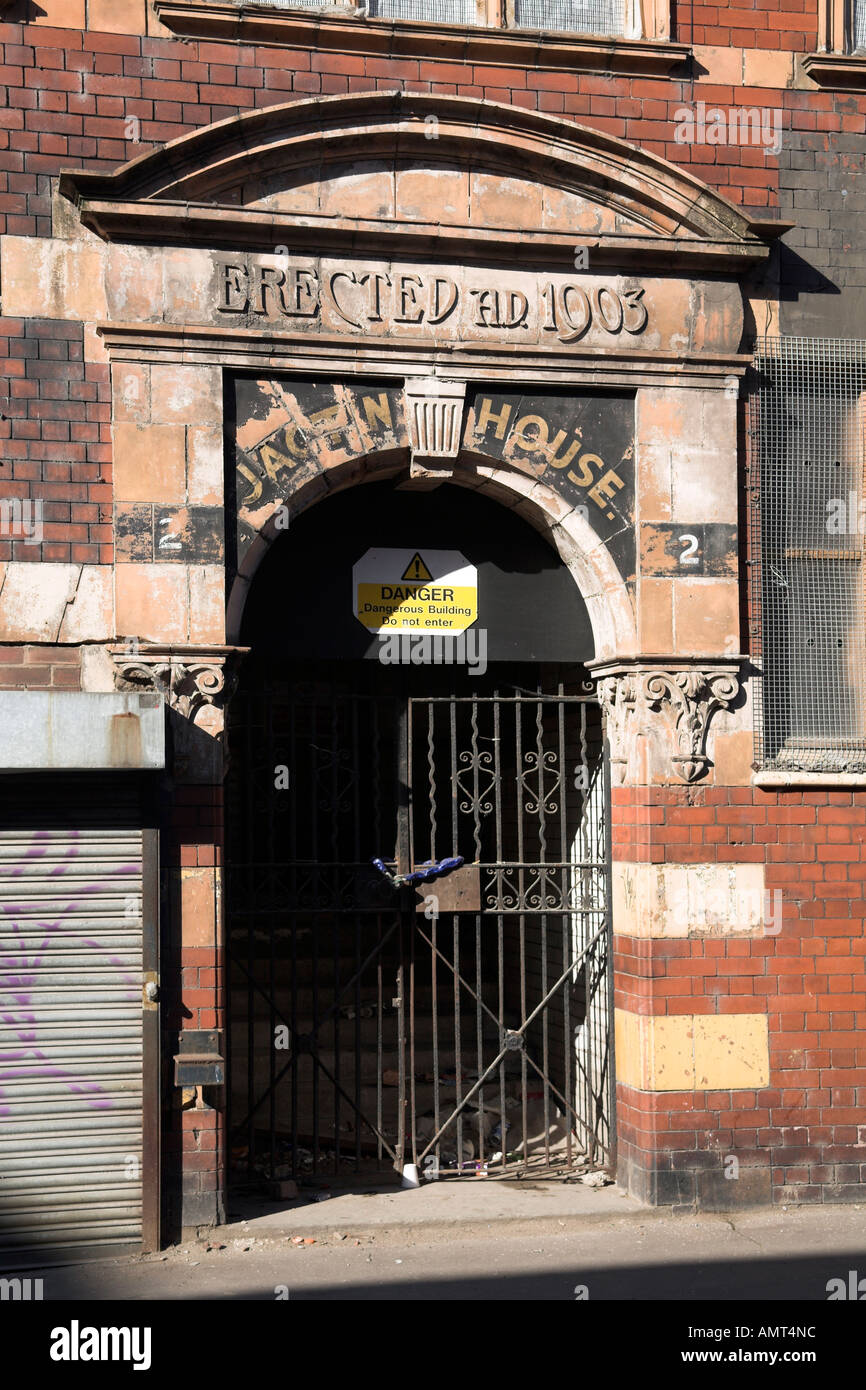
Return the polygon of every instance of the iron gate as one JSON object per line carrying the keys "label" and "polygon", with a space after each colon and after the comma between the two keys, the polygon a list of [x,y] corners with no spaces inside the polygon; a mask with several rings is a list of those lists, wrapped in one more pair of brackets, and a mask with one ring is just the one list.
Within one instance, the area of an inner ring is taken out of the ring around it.
{"label": "iron gate", "polygon": [[[271,680],[233,704],[228,895],[230,1132],[235,1181],[336,1178],[417,1164],[422,1176],[563,1174],[613,1163],[613,1078],[608,855],[608,789],[598,707],[591,695],[504,687],[485,694],[357,693],[324,683],[301,689]],[[463,863],[419,885],[400,882],[407,874],[450,858]]]}

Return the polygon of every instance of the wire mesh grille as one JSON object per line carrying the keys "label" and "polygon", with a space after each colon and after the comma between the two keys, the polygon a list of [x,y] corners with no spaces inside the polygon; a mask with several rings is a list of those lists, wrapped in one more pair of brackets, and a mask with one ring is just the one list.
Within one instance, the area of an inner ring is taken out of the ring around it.
{"label": "wire mesh grille", "polygon": [[[338,4],[341,9],[345,10],[348,6],[350,0],[255,0],[255,3],[277,8],[290,9],[305,9],[324,10]],[[234,3],[240,5],[249,4],[251,0],[233,0]]]}
{"label": "wire mesh grille", "polygon": [[479,21],[477,0],[369,0],[367,8],[371,17],[391,19],[402,19],[441,23],[476,25]]}
{"label": "wire mesh grille", "polygon": [[866,49],[866,0],[854,0],[852,34],[854,51],[861,51]]}
{"label": "wire mesh grille", "polygon": [[763,673],[761,698],[755,700],[756,742],[760,763],[766,768],[830,771],[866,769],[866,598],[864,470],[864,393],[866,389],[866,341],[804,338],[759,339],[750,412],[754,600],[759,619],[758,645]]}
{"label": "wire mesh grille", "polygon": [[622,35],[625,30],[625,0],[515,0],[515,22],[518,27],[564,32],[571,32],[598,35]]}

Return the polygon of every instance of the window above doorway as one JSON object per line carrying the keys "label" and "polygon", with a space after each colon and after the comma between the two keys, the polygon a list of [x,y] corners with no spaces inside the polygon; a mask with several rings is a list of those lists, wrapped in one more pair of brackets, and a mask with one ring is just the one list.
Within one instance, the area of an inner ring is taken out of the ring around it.
{"label": "window above doorway", "polygon": [[215,38],[242,43],[271,43],[399,59],[413,57],[580,72],[591,71],[622,75],[667,74],[681,68],[689,56],[689,47],[671,42],[671,0],[359,0],[358,5],[338,0],[173,0],[154,0],[155,13],[166,28],[183,37]]}
{"label": "window above doorway", "polygon": [[[669,0],[653,0],[645,7],[635,0],[360,0],[357,5],[340,0],[256,0],[260,7],[291,11],[296,10],[317,11],[326,17],[329,11],[343,11],[356,18],[408,21],[437,24],[515,29],[598,36],[643,37],[645,27],[651,37],[660,37],[669,30]],[[249,8],[246,0],[229,0],[235,4]]]}

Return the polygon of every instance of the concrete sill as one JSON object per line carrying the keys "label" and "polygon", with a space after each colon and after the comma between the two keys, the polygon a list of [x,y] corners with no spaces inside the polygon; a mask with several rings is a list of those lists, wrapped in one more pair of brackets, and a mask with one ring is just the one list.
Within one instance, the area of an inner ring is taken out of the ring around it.
{"label": "concrete sill", "polygon": [[752,785],[759,788],[770,789],[792,789],[805,788],[839,790],[846,788],[866,788],[866,773],[843,772],[829,773],[798,771],[785,772],[777,770],[766,770],[753,773]]}
{"label": "concrete sill", "polygon": [[853,90],[866,90],[866,54],[849,54],[813,53],[805,56],[802,62],[803,71],[817,84],[823,88]]}
{"label": "concrete sill", "polygon": [[260,4],[209,3],[205,0],[154,0],[154,9],[161,23],[179,37],[214,38],[248,44],[274,44],[318,50],[333,50],[389,57],[420,57],[545,70],[564,70],[622,75],[665,75],[684,68],[691,55],[691,47],[664,39],[600,38],[404,20],[382,20],[348,13],[292,12]]}

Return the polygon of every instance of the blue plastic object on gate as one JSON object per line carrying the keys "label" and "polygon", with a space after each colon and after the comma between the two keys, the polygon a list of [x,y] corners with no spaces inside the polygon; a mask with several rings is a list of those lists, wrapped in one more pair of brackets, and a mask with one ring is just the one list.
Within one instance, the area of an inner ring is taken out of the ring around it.
{"label": "blue plastic object on gate", "polygon": [[379,871],[396,887],[431,881],[453,871],[463,865],[465,859],[461,856],[453,856],[424,865],[406,875],[396,875],[381,858],[374,858],[371,863]]}

